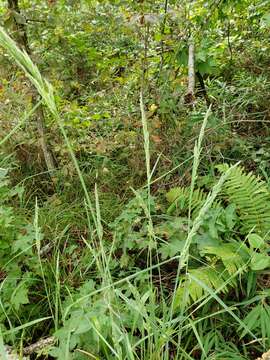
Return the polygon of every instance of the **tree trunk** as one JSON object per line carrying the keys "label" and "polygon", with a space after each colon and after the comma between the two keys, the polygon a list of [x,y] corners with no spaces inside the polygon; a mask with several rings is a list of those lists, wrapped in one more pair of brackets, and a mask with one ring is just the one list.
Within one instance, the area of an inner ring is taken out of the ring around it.
{"label": "tree trunk", "polygon": [[[54,158],[52,152],[49,148],[46,138],[46,129],[44,111],[42,104],[37,108],[36,115],[36,120],[38,133],[40,138],[40,142],[44,157],[45,163],[50,175],[55,169],[55,165]],[[15,30],[16,32],[16,38],[18,45],[26,51],[31,56],[31,50],[29,46],[28,37],[27,39],[26,23],[22,21],[18,21],[14,15],[13,17]],[[8,6],[9,10],[18,14],[21,15],[18,0],[8,0]],[[32,90],[34,95],[33,98],[35,104],[38,100],[39,96],[35,88],[33,86]]]}
{"label": "tree trunk", "polygon": [[14,17],[14,13],[17,14],[21,15],[20,14],[20,10],[18,2],[18,0],[8,0],[8,8],[13,14],[10,15],[13,17],[14,24],[14,28],[16,33],[15,36],[17,41],[19,45],[20,46],[24,48],[29,55],[30,53],[30,49],[28,43],[27,34],[26,30],[25,25],[22,21],[18,21],[18,17],[17,20],[15,15]]}

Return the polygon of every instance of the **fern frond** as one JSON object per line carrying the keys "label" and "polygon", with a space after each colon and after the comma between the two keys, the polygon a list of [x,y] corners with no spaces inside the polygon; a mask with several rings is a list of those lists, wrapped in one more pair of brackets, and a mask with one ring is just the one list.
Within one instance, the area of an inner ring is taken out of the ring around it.
{"label": "fern frond", "polygon": [[247,266],[246,266],[249,261],[250,257],[248,249],[245,244],[233,243],[226,243],[221,246],[215,247],[206,247],[203,249],[204,253],[214,255],[222,262],[228,274],[233,275],[241,269],[243,272],[246,270]]}
{"label": "fern frond", "polygon": [[[168,207],[167,213],[170,214],[177,212],[178,213],[188,211],[189,203],[190,191],[190,187],[177,187],[171,189],[166,195],[167,201],[172,204]],[[191,210],[194,217],[196,217],[199,211],[205,202],[207,198],[208,194],[201,189],[197,189],[193,191],[191,202]],[[215,201],[213,205],[214,208],[219,207],[221,202]]]}
{"label": "fern frond", "polygon": [[[239,275],[243,272],[247,271],[247,266],[250,256],[247,248],[245,244],[233,243],[229,243],[216,247],[208,247],[204,248],[204,253],[214,255],[216,258],[216,264],[211,266],[195,268],[188,270],[190,274],[208,287],[214,291],[218,290],[219,288],[221,293],[225,293],[237,284],[237,278],[236,274]],[[194,302],[200,299],[204,294],[204,289],[196,282],[190,279],[188,274],[182,276],[182,280],[177,292],[175,304],[188,303]]]}
{"label": "fern frond", "polygon": [[[247,233],[252,229],[256,229],[256,231],[264,235],[270,230],[270,193],[265,182],[251,173],[245,174],[243,167],[234,167],[224,185],[224,189],[225,195],[230,202],[235,204],[241,220],[243,232]],[[227,170],[228,164],[217,166],[219,171],[223,172]]]}
{"label": "fern frond", "polygon": [[[212,267],[206,266],[208,267],[201,267],[189,270],[189,273],[202,282],[210,288],[216,290],[222,287],[222,293],[226,293],[228,290],[228,285],[224,285],[228,276],[225,271],[224,267],[220,266]],[[203,288],[196,282],[190,279],[189,274],[182,276],[181,284],[178,288],[176,295],[176,298],[174,303],[176,308],[181,304],[188,304],[196,301],[200,299],[205,293]]]}

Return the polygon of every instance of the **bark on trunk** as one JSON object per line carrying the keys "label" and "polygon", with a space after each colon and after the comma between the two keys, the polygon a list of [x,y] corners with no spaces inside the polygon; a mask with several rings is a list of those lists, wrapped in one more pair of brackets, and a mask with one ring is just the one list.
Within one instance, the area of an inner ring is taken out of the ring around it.
{"label": "bark on trunk", "polygon": [[[16,39],[19,45],[24,48],[29,55],[31,51],[30,50],[28,43],[27,33],[25,24],[16,20],[16,17],[13,17],[15,27],[16,31]],[[18,14],[20,14],[20,9],[19,5],[18,0],[8,0],[8,9]]]}
{"label": "bark on trunk", "polygon": [[[55,168],[55,163],[54,158],[52,152],[49,148],[46,137],[46,129],[45,122],[44,109],[41,104],[36,111],[36,121],[38,133],[40,138],[40,142],[46,166],[49,172],[50,176]],[[25,23],[16,21],[16,17],[14,17],[14,21],[17,32],[17,44],[21,47],[31,56],[31,51],[28,40],[27,35],[26,27]],[[20,15],[20,9],[19,5],[18,0],[8,0],[8,6],[9,10],[14,11]],[[36,89],[33,87],[32,92],[33,90],[33,98],[35,103],[38,101],[39,95]]]}
{"label": "bark on trunk", "polygon": [[51,177],[53,177],[53,172],[55,169],[55,163],[54,158],[50,149],[49,149],[47,141],[46,136],[45,122],[44,109],[42,105],[40,105],[37,110],[36,115],[36,119],[38,132],[40,137],[40,142],[43,153],[44,159],[48,170]]}

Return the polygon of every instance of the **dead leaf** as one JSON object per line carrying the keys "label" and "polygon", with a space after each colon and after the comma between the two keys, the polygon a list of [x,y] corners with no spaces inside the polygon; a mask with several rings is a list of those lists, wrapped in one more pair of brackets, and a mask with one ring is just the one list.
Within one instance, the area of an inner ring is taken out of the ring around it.
{"label": "dead leaf", "polygon": [[158,144],[162,142],[162,139],[157,135],[151,135],[151,138],[154,143]]}

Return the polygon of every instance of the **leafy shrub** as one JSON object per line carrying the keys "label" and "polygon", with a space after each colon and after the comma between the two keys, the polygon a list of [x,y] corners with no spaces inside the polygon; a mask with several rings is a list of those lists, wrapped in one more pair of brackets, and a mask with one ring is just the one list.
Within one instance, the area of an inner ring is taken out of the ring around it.
{"label": "leafy shrub", "polygon": [[30,302],[29,296],[31,287],[36,283],[36,278],[39,272],[37,268],[38,263],[38,259],[33,250],[34,244],[42,238],[36,227],[28,220],[26,216],[15,208],[16,200],[21,198],[23,193],[23,188],[19,186],[11,186],[8,177],[8,170],[0,168],[0,212],[1,216],[0,223],[0,276],[2,281],[1,286],[1,300],[0,317],[3,331],[20,324],[27,316],[29,310],[31,313],[31,306],[27,307]]}

